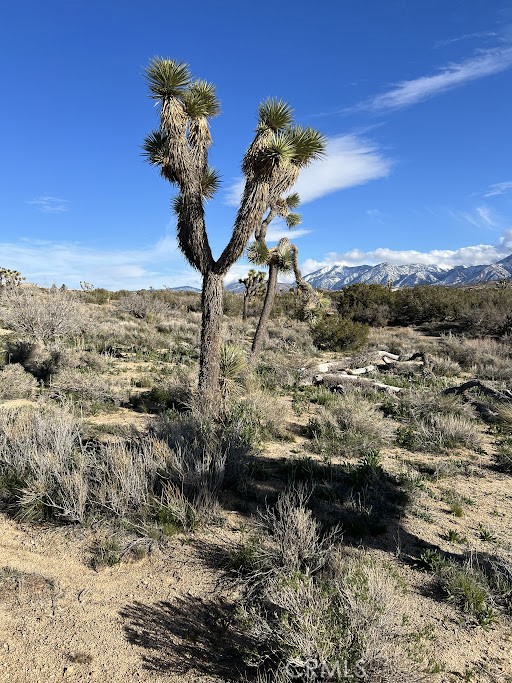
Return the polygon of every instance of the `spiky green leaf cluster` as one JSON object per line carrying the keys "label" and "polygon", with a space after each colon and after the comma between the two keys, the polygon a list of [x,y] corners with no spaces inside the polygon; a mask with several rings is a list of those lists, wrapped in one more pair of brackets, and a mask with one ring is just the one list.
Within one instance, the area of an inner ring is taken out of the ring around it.
{"label": "spiky green leaf cluster", "polygon": [[148,83],[152,99],[162,99],[168,97],[178,97],[182,96],[189,85],[191,80],[191,75],[187,64],[178,62],[167,58],[157,57],[153,57],[145,71],[145,76]]}
{"label": "spiky green leaf cluster", "polygon": [[203,80],[196,80],[183,95],[183,99],[185,110],[190,118],[210,117],[217,116],[220,111],[220,104],[216,96],[215,86],[213,84]]}
{"label": "spiky green leaf cluster", "polygon": [[142,154],[151,165],[160,166],[165,163],[167,151],[167,143],[165,138],[160,131],[153,131],[146,136],[142,147],[143,151]]}
{"label": "spiky green leaf cluster", "polygon": [[294,209],[298,207],[300,203],[300,198],[298,193],[294,192],[285,198],[286,203],[289,209]]}
{"label": "spiky green leaf cluster", "polygon": [[295,151],[294,162],[301,167],[308,164],[324,155],[326,144],[325,137],[318,131],[309,127],[303,127],[299,125],[295,125],[289,129],[289,135]]}
{"label": "spiky green leaf cluster", "polygon": [[[261,158],[264,165],[269,165],[273,166],[285,163],[292,163],[298,167],[302,167],[306,166],[316,159],[321,157],[325,151],[325,138],[317,131],[311,128],[304,128],[301,126],[291,126],[273,133],[262,152]],[[292,194],[292,204],[296,199]]]}
{"label": "spiky green leaf cluster", "polygon": [[285,128],[291,124],[293,119],[293,111],[289,105],[282,100],[275,98],[269,98],[260,104],[259,109],[259,115],[258,130],[270,130],[276,132]]}
{"label": "spiky green leaf cluster", "polygon": [[277,260],[279,271],[284,272],[289,272],[293,270],[294,260],[294,256],[293,251],[289,243],[280,243],[276,249]]}
{"label": "spiky green leaf cluster", "polygon": [[212,199],[215,194],[220,186],[220,175],[217,170],[211,167],[207,167],[204,172],[201,182],[201,192],[203,197],[207,199]]}
{"label": "spiky green leaf cluster", "polygon": [[247,252],[247,257],[250,262],[256,265],[263,266],[268,265],[269,254],[269,250],[267,246],[261,241],[258,240],[249,245]]}
{"label": "spiky green leaf cluster", "polygon": [[301,223],[301,218],[300,214],[294,213],[289,213],[285,218],[286,223],[289,229],[293,228],[297,226]]}

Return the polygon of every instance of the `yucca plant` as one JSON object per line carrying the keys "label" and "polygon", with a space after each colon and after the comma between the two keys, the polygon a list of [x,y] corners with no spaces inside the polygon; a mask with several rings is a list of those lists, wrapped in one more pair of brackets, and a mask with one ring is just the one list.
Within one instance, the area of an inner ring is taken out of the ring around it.
{"label": "yucca plant", "polygon": [[[199,390],[206,403],[215,408],[215,397],[220,389],[221,331],[224,279],[228,271],[244,252],[251,235],[258,236],[286,202],[282,198],[297,180],[300,170],[323,152],[324,141],[319,132],[293,124],[293,113],[288,104],[278,99],[268,99],[260,105],[255,136],[244,157],[242,167],[245,177],[245,186],[230,239],[218,259],[213,257],[206,229],[204,202],[212,198],[219,184],[219,176],[208,164],[208,151],[212,141],[209,126],[210,119],[218,114],[220,109],[214,86],[203,80],[194,80],[187,65],[167,58],[155,57],[150,62],[146,74],[150,95],[159,104],[160,128],[149,134],[143,145],[143,153],[149,163],[159,168],[161,176],[178,189],[178,197],[172,202],[177,218],[177,243],[188,262],[201,273],[203,279],[202,296],[202,322],[200,352]],[[289,221],[297,225],[298,218],[293,216]],[[287,214],[294,206],[287,205]]]}
{"label": "yucca plant", "polygon": [[224,399],[236,392],[242,381],[247,368],[247,362],[245,353],[240,347],[230,344],[224,344],[221,346],[220,367],[220,374],[221,394]]}

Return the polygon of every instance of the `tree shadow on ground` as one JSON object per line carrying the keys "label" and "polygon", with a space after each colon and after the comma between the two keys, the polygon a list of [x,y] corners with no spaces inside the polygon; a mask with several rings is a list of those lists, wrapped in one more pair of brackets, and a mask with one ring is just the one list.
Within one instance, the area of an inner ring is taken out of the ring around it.
{"label": "tree shadow on ground", "polygon": [[130,643],[146,650],[142,656],[144,668],[154,672],[171,671],[175,674],[186,675],[189,671],[220,677],[225,681],[241,681],[246,673],[244,654],[256,647],[256,643],[246,634],[241,633],[235,626],[235,604],[221,599],[206,601],[190,596],[146,605],[140,602],[135,602],[125,607],[120,613],[125,622],[125,636]]}

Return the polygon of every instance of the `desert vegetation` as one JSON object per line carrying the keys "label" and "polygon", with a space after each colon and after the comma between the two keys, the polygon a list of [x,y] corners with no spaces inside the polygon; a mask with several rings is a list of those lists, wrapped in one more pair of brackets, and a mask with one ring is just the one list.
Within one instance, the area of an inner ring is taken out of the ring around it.
{"label": "desert vegetation", "polygon": [[[156,291],[98,293],[92,286],[74,292],[19,284],[0,291],[2,358],[0,373],[0,493],[2,537],[0,604],[10,605],[9,622],[0,622],[0,641],[7,643],[5,666],[10,681],[24,649],[47,633],[35,673],[24,670],[27,681],[67,672],[127,682],[140,673],[141,680],[282,681],[315,680],[419,681],[508,680],[512,579],[512,550],[508,525],[512,461],[511,351],[507,331],[499,324],[491,334],[476,328],[462,330],[455,315],[447,329],[447,315],[392,325],[363,319],[356,304],[340,309],[345,293],[336,294],[334,305],[307,310],[299,292],[275,293],[258,356],[250,353],[264,300],[256,296],[244,312],[244,293],[224,296],[216,410],[208,411],[197,390],[201,337],[201,296],[193,293]],[[504,310],[503,291],[486,288],[469,294],[495,321]],[[20,643],[7,632],[16,623],[25,623],[26,641]],[[465,297],[431,288],[433,301]],[[67,646],[54,646],[70,630],[75,634]],[[95,629],[107,629],[108,637],[98,640]]]}

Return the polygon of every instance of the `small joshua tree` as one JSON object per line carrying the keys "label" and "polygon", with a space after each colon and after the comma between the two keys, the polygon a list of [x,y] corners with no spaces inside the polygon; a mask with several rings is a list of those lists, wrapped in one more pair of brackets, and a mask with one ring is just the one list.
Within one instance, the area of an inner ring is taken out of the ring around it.
{"label": "small joshua tree", "polygon": [[0,289],[8,288],[7,289],[18,287],[26,278],[22,276],[19,271],[5,268],[0,268]]}
{"label": "small joshua tree", "polygon": [[188,65],[156,56],[149,64],[146,75],[151,97],[159,104],[160,128],[146,137],[143,148],[148,161],[159,168],[162,176],[179,190],[173,206],[177,217],[177,236],[179,246],[188,262],[202,274],[202,320],[200,350],[199,389],[201,395],[212,404],[219,391],[222,309],[225,276],[231,267],[242,255],[251,236],[261,226],[266,214],[270,215],[271,208],[297,181],[300,169],[323,152],[324,139],[317,131],[294,124],[291,108],[282,101],[271,99],[261,103],[255,136],[244,157],[242,167],[245,178],[245,186],[230,239],[219,257],[214,259],[206,230],[204,203],[214,195],[219,185],[219,174],[208,165],[208,151],[212,141],[208,121],[219,113],[219,105],[213,85],[202,80],[192,80]]}
{"label": "small joshua tree", "polygon": [[245,278],[239,279],[239,283],[244,285],[245,290],[243,297],[243,308],[242,317],[244,321],[247,319],[247,308],[249,299],[263,294],[266,288],[265,283],[266,274],[262,271],[256,271],[252,268]]}
{"label": "small joshua tree", "polygon": [[286,238],[281,239],[276,247],[268,248],[266,241],[267,230],[271,221],[277,216],[283,217],[289,228],[295,227],[301,223],[300,215],[290,210],[298,207],[300,200],[298,193],[293,193],[284,199],[280,198],[272,204],[268,213],[258,230],[255,231],[255,242],[249,247],[248,257],[251,262],[260,266],[265,265],[269,268],[269,273],[264,303],[253,340],[251,352],[254,358],[259,353],[265,336],[269,318],[273,307],[277,290],[279,273],[293,271],[297,287],[297,292],[301,299],[301,303],[307,318],[307,311],[315,309],[318,304],[319,297],[313,288],[302,277],[298,263],[298,249]]}

